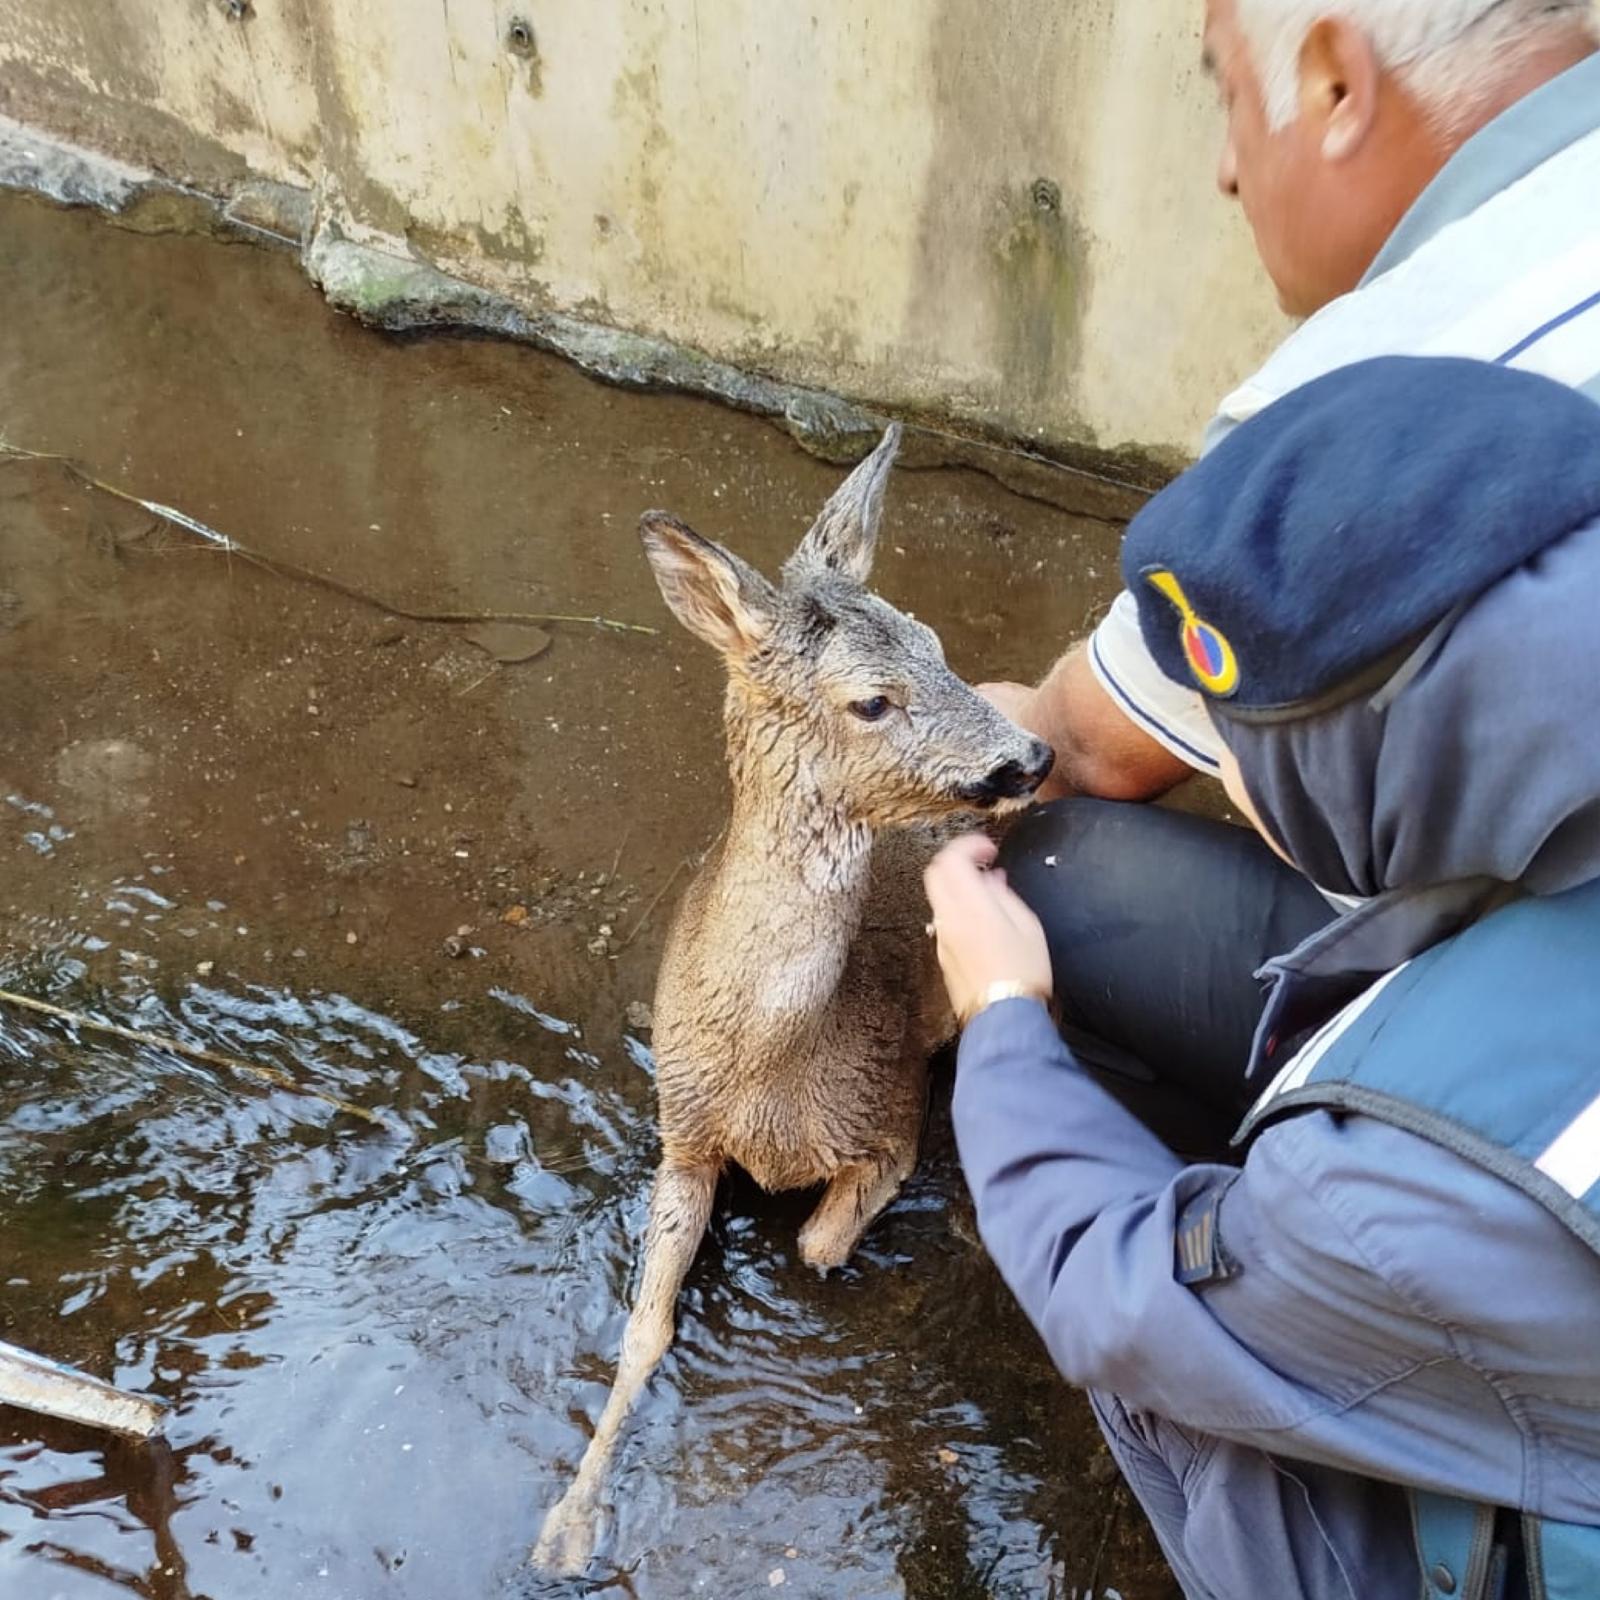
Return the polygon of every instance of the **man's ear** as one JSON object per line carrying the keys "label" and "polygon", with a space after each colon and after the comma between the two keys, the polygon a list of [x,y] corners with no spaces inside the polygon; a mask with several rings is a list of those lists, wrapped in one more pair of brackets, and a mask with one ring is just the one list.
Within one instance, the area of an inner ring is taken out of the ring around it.
{"label": "man's ear", "polygon": [[776,593],[768,581],[736,556],[664,512],[650,510],[640,520],[640,536],[662,594],[672,612],[685,627],[729,657],[745,657],[767,638],[776,614]]}
{"label": "man's ear", "polygon": [[1326,17],[1313,24],[1302,44],[1299,58],[1300,118],[1320,141],[1322,158],[1333,163],[1350,158],[1362,147],[1376,120],[1382,71],[1370,38],[1361,28],[1339,17]]}

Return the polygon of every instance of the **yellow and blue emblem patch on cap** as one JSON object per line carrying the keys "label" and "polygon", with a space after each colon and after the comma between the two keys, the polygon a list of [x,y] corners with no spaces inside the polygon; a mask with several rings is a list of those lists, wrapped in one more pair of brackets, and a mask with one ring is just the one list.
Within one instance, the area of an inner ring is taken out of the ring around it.
{"label": "yellow and blue emblem patch on cap", "polygon": [[1139,510],[1122,540],[1121,567],[1151,662],[1172,682],[1200,689],[1211,715],[1231,722],[1293,719],[1357,694],[1381,665],[1557,541],[1600,521],[1600,409],[1585,394],[1534,372],[1455,358],[1383,357],[1337,369],[1291,390],[1236,427]]}
{"label": "yellow and blue emblem patch on cap", "polygon": [[1209,693],[1220,698],[1230,697],[1238,691],[1240,675],[1237,657],[1226,636],[1216,627],[1198,615],[1175,575],[1164,568],[1147,573],[1147,581],[1173,604],[1180,614],[1179,640],[1185,661],[1196,682]]}

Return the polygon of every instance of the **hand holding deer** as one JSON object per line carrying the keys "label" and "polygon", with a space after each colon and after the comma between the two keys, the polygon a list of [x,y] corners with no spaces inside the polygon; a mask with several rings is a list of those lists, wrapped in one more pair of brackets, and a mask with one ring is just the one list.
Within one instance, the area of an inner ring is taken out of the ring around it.
{"label": "hand holding deer", "polygon": [[999,993],[1048,999],[1054,980],[1044,931],[1037,917],[1008,884],[1003,870],[994,867],[998,847],[987,836],[974,833],[957,838],[944,847],[927,868],[923,878],[934,920],[930,925],[951,1006],[962,1025]]}

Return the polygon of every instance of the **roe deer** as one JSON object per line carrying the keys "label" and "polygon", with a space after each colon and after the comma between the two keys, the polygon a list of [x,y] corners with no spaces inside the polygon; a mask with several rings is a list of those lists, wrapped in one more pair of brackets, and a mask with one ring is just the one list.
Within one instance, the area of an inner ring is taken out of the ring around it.
{"label": "roe deer", "polygon": [[732,820],[685,893],[666,942],[654,1006],[661,1156],[652,1196],[638,1297],[627,1325],[614,1387],[572,1486],[547,1517],[533,1560],[548,1571],[581,1572],[594,1548],[600,1492],[622,1423],[673,1337],[675,1300],[707,1225],[720,1172],[735,1162],[769,1191],[827,1185],[799,1236],[800,1259],[821,1271],[841,1264],[914,1167],[924,1112],[927,1055],[951,1031],[925,922],[920,871],[938,844],[938,820],[1019,800],[1040,785],[1054,760],[1050,748],[1013,725],[948,669],[936,634],[866,590],[898,425],[832,496],[774,585],[734,555],[659,511],[643,516],[640,535],[666,602],[684,626],[719,650],[728,668],[725,720],[732,787]]}

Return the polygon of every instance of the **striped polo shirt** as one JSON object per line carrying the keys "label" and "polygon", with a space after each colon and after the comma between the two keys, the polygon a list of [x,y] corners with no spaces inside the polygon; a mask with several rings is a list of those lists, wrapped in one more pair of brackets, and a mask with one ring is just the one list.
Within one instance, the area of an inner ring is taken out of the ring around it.
{"label": "striped polo shirt", "polygon": [[[1205,433],[1203,452],[1285,393],[1335,368],[1385,354],[1469,357],[1524,368],[1576,387],[1600,403],[1600,54],[1578,64],[1514,105],[1465,143],[1408,211],[1356,289],[1329,304],[1297,329],[1256,374],[1226,397]],[[1088,657],[1098,680],[1125,713],[1175,755],[1201,771],[1216,771],[1222,747],[1200,694],[1165,677],[1143,644],[1134,598],[1124,591],[1091,637]]]}

